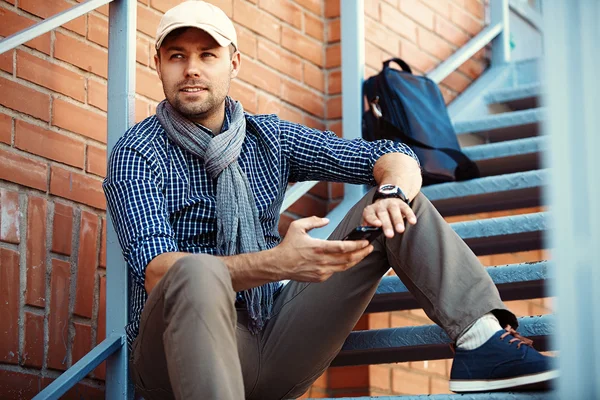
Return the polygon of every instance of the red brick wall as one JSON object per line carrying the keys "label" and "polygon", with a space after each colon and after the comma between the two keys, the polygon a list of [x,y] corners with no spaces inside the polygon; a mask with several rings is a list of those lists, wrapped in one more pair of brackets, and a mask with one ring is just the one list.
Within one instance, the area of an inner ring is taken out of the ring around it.
{"label": "red brick wall", "polygon": [[[0,56],[0,318],[2,322],[0,348],[0,398],[29,398],[65,370],[105,337],[105,202],[100,184],[106,170],[107,46],[107,5],[5,54]],[[339,0],[211,0],[234,19],[243,57],[241,75],[232,85],[231,95],[252,113],[277,113],[283,118],[320,129],[329,128],[341,135],[341,92]],[[380,69],[382,60],[399,55],[422,73],[431,69],[482,28],[483,0],[365,0],[367,76]],[[136,122],[152,114],[163,93],[153,67],[153,36],[161,14],[180,0],[139,0],[136,51]],[[77,3],[73,0],[0,0],[0,36],[7,36]],[[343,196],[342,185],[319,184],[282,216],[281,232],[285,232],[290,221],[300,216],[326,214]],[[376,372],[383,367],[368,367],[358,389],[349,384],[352,375],[337,371],[321,377],[310,391],[312,397],[367,391],[382,379]],[[443,82],[442,89],[448,102],[481,73],[486,64],[481,52]],[[70,397],[102,398],[104,370],[101,366],[71,392]],[[373,316],[362,318],[364,327],[373,326]]]}

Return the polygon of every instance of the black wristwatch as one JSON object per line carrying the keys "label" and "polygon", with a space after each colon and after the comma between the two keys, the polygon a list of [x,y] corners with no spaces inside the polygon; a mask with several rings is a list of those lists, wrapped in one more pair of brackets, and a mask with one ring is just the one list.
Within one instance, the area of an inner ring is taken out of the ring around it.
{"label": "black wristwatch", "polygon": [[406,204],[410,205],[410,202],[408,198],[401,189],[400,187],[393,185],[389,184],[381,185],[375,193],[373,198],[373,202],[374,202],[380,199],[393,198],[398,198],[405,202]]}

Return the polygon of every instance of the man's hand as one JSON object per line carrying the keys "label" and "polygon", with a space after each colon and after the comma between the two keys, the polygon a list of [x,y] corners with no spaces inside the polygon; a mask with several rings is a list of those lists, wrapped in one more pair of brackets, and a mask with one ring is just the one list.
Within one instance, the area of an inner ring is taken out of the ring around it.
{"label": "man's hand", "polygon": [[323,282],[337,272],[344,271],[354,266],[366,257],[374,249],[367,240],[355,241],[332,241],[315,239],[310,237],[307,232],[313,229],[327,225],[329,221],[324,218],[310,217],[292,221],[284,240],[272,250],[276,251],[280,270],[280,279],[287,279],[304,282]]}
{"label": "man's hand", "polygon": [[389,198],[387,199],[380,199],[365,208],[363,212],[363,224],[382,228],[386,237],[391,239],[394,235],[394,230],[398,233],[403,233],[405,229],[404,217],[410,224],[415,225],[417,221],[415,214],[408,204],[401,200],[396,198]]}

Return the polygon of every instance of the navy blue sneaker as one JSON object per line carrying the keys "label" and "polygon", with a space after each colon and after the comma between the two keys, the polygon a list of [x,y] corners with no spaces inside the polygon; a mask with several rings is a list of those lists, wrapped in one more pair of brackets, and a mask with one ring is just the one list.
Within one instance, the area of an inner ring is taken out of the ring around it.
{"label": "navy blue sneaker", "polygon": [[506,330],[500,330],[481,346],[472,350],[462,350],[457,348],[452,366],[449,387],[452,392],[461,393],[506,390],[542,389],[549,388],[550,381],[558,377],[558,370],[552,368],[552,358],[541,354],[532,347],[532,341],[520,335],[508,325]]}

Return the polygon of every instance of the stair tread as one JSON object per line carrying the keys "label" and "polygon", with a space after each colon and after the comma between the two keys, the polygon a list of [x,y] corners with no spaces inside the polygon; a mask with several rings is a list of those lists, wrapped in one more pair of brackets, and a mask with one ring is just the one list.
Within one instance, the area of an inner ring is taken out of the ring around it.
{"label": "stair tread", "polygon": [[[336,398],[336,400],[366,400],[370,399],[375,400],[422,400],[426,399],[435,400],[451,400],[455,399],[466,400],[547,400],[554,397],[548,392],[499,392],[497,393],[484,393],[462,394],[448,394],[426,395],[412,395],[390,396],[364,397],[350,397]],[[319,400],[334,400],[325,398]]]}
{"label": "stair tread", "polygon": [[487,135],[488,140],[494,142],[505,140],[511,140],[519,138],[537,136],[539,131],[539,123],[544,119],[545,113],[545,109],[540,107],[535,109],[521,110],[485,116],[478,118],[455,122],[454,125],[455,130],[458,135],[470,133],[481,135]]}
{"label": "stair tread", "polygon": [[[344,344],[341,351],[333,362],[331,366],[372,364],[448,358],[452,358],[452,352],[450,348],[451,340],[445,332],[437,325],[420,326],[359,331],[351,332]],[[548,350],[550,343],[546,338],[553,332],[554,319],[553,315],[545,315],[519,318],[519,325],[518,330],[521,335],[532,338],[536,341],[536,349],[541,351]]]}
{"label": "stair tread", "polygon": [[478,145],[462,148],[463,153],[468,156],[471,160],[476,162],[479,161],[518,156],[541,152],[541,151],[545,150],[546,139],[540,136],[527,138]]}
{"label": "stair tread", "polygon": [[490,92],[484,97],[487,104],[508,103],[531,98],[536,98],[540,96],[542,91],[542,87],[541,83],[537,82],[508,88],[497,89]]}
{"label": "stair tread", "polygon": [[[548,260],[538,262],[514,264],[490,267],[485,268],[500,292],[501,298],[505,301],[545,297],[545,283],[548,278]],[[374,312],[394,311],[421,308],[402,281],[396,276],[384,276],[379,284],[374,297],[365,312],[369,313]]]}

